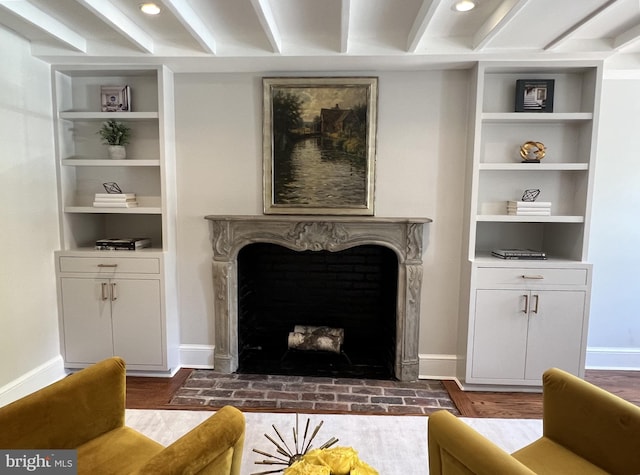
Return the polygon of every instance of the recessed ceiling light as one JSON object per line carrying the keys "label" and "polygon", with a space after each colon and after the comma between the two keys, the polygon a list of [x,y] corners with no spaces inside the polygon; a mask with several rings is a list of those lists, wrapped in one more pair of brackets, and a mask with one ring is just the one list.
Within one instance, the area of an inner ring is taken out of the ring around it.
{"label": "recessed ceiling light", "polygon": [[160,13],[160,8],[154,3],[142,3],[144,4],[140,4],[140,10],[144,13],[150,15],[156,15]]}
{"label": "recessed ceiling light", "polygon": [[476,7],[476,5],[475,1],[471,0],[460,0],[455,3],[454,8],[456,11],[461,12],[466,12],[471,10]]}

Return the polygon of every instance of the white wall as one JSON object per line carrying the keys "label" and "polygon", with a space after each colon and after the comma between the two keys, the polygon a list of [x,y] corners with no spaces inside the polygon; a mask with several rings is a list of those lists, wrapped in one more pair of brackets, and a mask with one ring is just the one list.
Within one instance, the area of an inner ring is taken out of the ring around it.
{"label": "white wall", "polygon": [[[456,350],[463,187],[469,73],[465,71],[427,72],[362,72],[358,74],[379,76],[379,95],[375,207],[377,216],[426,216],[435,220],[426,230],[428,246],[424,258],[424,287],[421,317],[420,353],[454,355]],[[183,345],[213,345],[213,293],[211,273],[211,253],[207,223],[203,216],[210,214],[262,214],[262,185],[261,74],[177,74],[176,78],[177,169],[178,179],[178,271],[181,324],[181,341]],[[421,374],[453,373],[453,366],[443,370],[435,363],[421,367]]]}
{"label": "white wall", "polygon": [[624,79],[605,78],[603,89],[591,232],[589,258],[594,266],[592,300],[588,344],[587,367],[640,369],[640,315],[638,301],[640,294],[640,251],[640,158],[638,146],[635,142],[639,134],[640,116],[640,75],[636,73]]}
{"label": "white wall", "polygon": [[0,269],[0,368],[0,405],[36,389],[32,384],[48,383],[62,375],[62,363],[60,359],[53,250],[59,248],[56,183],[53,138],[49,65],[31,57],[29,44],[6,30],[0,28],[0,142],[2,146],[0,154],[0,247],[2,254]]}
{"label": "white wall", "polygon": [[[35,389],[19,382],[53,380],[63,373],[59,355],[53,250],[59,249],[49,74],[49,66],[31,57],[27,42],[0,28],[0,141],[3,145],[0,163],[0,245],[3,250],[0,274],[0,358],[0,403]],[[468,71],[359,72],[380,77],[376,201],[377,216],[426,216],[435,220],[427,228],[420,342],[421,376],[453,375],[458,315],[458,286],[461,252],[463,181],[465,175],[469,75]],[[210,348],[213,343],[213,294],[207,214],[262,214],[261,77],[274,74],[176,74],[176,105],[178,181],[178,271],[182,346]],[[640,75],[630,79],[607,79],[604,85],[589,260],[595,263],[588,366],[640,367],[640,321],[635,314],[635,297],[640,294],[640,280],[636,275],[640,229],[635,220],[640,203],[638,150],[633,144],[640,112]]]}

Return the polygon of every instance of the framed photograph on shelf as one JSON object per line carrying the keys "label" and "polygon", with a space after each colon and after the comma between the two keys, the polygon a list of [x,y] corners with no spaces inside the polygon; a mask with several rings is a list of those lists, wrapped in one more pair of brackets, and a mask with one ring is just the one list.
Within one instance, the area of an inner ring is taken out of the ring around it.
{"label": "framed photograph on shelf", "polygon": [[377,77],[287,77],[283,78],[263,78],[263,177],[265,214],[374,215],[375,147],[377,115]]}
{"label": "framed photograph on shelf", "polygon": [[516,81],[515,112],[553,112],[554,90],[554,80],[546,80],[534,79],[530,80],[525,79]]}
{"label": "framed photograph on shelf", "polygon": [[131,94],[130,87],[125,85],[126,86],[101,86],[101,100],[102,112],[127,112],[131,111]]}

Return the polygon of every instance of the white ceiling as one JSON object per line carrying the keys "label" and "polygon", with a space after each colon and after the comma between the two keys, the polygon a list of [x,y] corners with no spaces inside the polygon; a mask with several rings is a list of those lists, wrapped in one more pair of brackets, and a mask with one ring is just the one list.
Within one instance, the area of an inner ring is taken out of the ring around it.
{"label": "white ceiling", "polygon": [[640,0],[478,0],[478,8],[462,14],[453,10],[454,0],[157,0],[162,12],[156,16],[145,16],[139,9],[140,0],[0,0],[0,24],[31,41],[32,55],[54,64],[85,63],[164,63],[179,71],[238,71],[271,69],[346,70],[425,67],[487,59],[590,59],[629,58],[640,63]]}

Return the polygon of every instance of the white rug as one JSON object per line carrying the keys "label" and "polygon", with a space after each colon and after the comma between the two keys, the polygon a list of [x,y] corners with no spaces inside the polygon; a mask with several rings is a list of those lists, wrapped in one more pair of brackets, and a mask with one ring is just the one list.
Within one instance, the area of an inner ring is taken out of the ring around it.
{"label": "white rug", "polygon": [[[300,414],[298,418],[301,432],[309,417],[311,429],[324,420],[324,422],[314,442],[316,447],[334,436],[339,439],[338,446],[351,446],[357,450],[361,459],[378,470],[381,475],[428,474],[427,443],[427,416],[388,416]],[[158,410],[126,410],[126,424],[162,444],[168,445],[211,415],[212,411]],[[293,440],[292,429],[295,424],[295,414],[246,412],[246,435],[242,469],[242,475],[246,475],[270,469],[253,463],[265,457],[253,452],[253,448],[274,454],[273,445],[264,437],[265,433],[277,440],[272,424],[276,426],[287,443]],[[462,418],[468,424],[508,452],[513,452],[540,437],[543,423],[539,420],[509,419],[480,419]]]}

